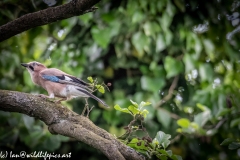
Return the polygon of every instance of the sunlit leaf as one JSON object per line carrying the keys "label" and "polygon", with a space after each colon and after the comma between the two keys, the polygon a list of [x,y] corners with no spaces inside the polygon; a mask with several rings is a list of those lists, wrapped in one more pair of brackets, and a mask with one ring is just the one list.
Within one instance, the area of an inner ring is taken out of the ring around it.
{"label": "sunlit leaf", "polygon": [[103,86],[101,85],[96,85],[96,89],[97,88],[99,92],[104,93],[105,93],[105,90]]}
{"label": "sunlit leaf", "polygon": [[138,104],[130,99],[130,101],[133,105],[134,107],[138,108]]}
{"label": "sunlit leaf", "polygon": [[142,108],[151,104],[150,102],[146,102],[142,101],[139,106],[140,109],[142,109]]}
{"label": "sunlit leaf", "polygon": [[145,141],[143,140],[138,140],[137,138],[133,138],[127,145],[137,150],[148,150],[148,149],[145,145]]}
{"label": "sunlit leaf", "polygon": [[139,112],[138,108],[137,110],[135,106],[131,105],[128,107],[129,112],[130,110],[134,116],[139,113]]}
{"label": "sunlit leaf", "polygon": [[88,80],[92,83],[93,83],[93,78],[91,77],[87,77]]}
{"label": "sunlit leaf", "polygon": [[210,109],[206,106],[203,105],[199,103],[197,103],[196,106],[203,111],[210,111]]}
{"label": "sunlit leaf", "polygon": [[193,122],[192,123],[191,121],[190,126],[197,130],[198,128],[199,130],[199,125],[197,123]]}
{"label": "sunlit leaf", "polygon": [[122,108],[118,105],[115,105],[114,108],[119,111],[131,114],[131,113],[128,109],[124,108]]}
{"label": "sunlit leaf", "polygon": [[190,121],[189,120],[185,118],[180,118],[182,119],[177,120],[177,124],[182,127],[184,128],[188,128],[190,124]]}
{"label": "sunlit leaf", "polygon": [[148,113],[149,113],[148,110],[144,109],[145,110],[141,111],[141,113],[144,117],[145,119]]}
{"label": "sunlit leaf", "polygon": [[182,128],[178,128],[176,131],[176,132],[181,133],[183,132],[183,129]]}

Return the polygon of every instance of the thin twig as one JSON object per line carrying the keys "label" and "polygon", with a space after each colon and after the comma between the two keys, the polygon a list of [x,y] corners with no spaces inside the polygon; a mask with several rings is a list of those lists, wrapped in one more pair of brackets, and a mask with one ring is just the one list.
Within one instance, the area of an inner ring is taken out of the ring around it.
{"label": "thin twig", "polygon": [[174,89],[176,88],[179,78],[179,76],[175,76],[173,81],[168,91],[168,94],[160,101],[156,104],[156,108],[160,107],[161,105],[172,98]]}
{"label": "thin twig", "polygon": [[160,109],[165,111],[169,113],[170,117],[172,117],[174,119],[179,119],[181,118],[177,115],[173,113],[172,113],[165,109],[161,107],[164,103],[172,98],[174,91],[175,87],[176,88],[179,78],[179,76],[175,76],[173,81],[168,91],[168,94],[153,107],[156,109]]}

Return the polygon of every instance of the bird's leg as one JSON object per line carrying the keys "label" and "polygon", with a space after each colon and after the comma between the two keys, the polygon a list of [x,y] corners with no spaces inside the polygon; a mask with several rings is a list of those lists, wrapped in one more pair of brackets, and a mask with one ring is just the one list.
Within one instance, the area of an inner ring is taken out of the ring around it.
{"label": "bird's leg", "polygon": [[54,102],[59,104],[63,101],[64,101],[68,100],[67,96],[66,98],[63,98],[59,100],[55,100]]}
{"label": "bird's leg", "polygon": [[54,94],[52,93],[50,94],[49,95],[49,96],[43,94],[39,94],[38,96],[45,99],[53,99],[54,98]]}
{"label": "bird's leg", "polygon": [[87,116],[88,118],[89,111],[88,102],[86,97],[85,100],[86,103],[81,115],[85,116],[84,115],[87,108]]}
{"label": "bird's leg", "polygon": [[49,96],[43,94],[39,94],[38,96],[45,99],[49,98]]}

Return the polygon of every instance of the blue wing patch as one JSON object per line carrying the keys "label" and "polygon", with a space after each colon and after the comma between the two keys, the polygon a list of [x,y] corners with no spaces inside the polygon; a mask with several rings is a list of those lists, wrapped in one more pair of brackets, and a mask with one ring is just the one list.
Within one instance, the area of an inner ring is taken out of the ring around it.
{"label": "blue wing patch", "polygon": [[59,82],[59,78],[55,76],[46,75],[42,75],[42,77],[46,80],[48,80],[54,82]]}

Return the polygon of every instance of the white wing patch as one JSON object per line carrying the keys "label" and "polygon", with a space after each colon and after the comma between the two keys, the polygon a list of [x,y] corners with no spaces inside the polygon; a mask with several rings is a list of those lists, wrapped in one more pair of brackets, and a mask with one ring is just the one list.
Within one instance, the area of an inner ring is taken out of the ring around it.
{"label": "white wing patch", "polygon": [[65,75],[64,76],[65,80],[70,81],[72,81],[72,79]]}

